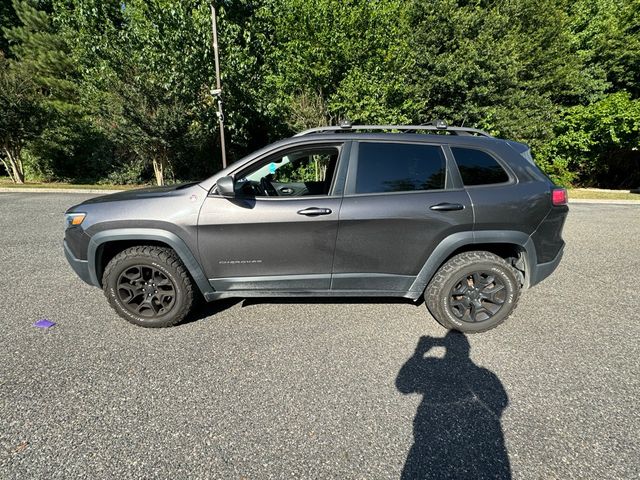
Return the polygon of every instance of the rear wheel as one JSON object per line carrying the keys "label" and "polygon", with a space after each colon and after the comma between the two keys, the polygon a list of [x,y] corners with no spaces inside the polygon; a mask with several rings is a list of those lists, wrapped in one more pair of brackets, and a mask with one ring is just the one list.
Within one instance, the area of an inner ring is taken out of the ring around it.
{"label": "rear wheel", "polygon": [[500,325],[515,309],[520,293],[520,285],[515,271],[505,260],[489,252],[483,251],[473,251],[456,255],[443,265],[433,277],[425,292],[425,302],[430,312],[438,322],[446,328],[468,333],[477,333],[487,331]]}
{"label": "rear wheel", "polygon": [[104,292],[110,304],[121,317],[137,325],[155,328],[172,326],[181,321],[190,312],[193,302],[193,289],[191,280],[183,264],[174,251],[166,247],[146,246],[137,246],[122,251],[113,258],[106,267],[103,277]]}

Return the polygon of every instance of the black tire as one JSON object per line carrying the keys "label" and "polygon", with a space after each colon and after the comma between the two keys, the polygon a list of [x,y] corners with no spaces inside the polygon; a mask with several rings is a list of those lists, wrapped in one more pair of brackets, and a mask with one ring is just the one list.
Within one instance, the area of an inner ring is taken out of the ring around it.
{"label": "black tire", "polygon": [[471,251],[454,256],[438,270],[427,287],[424,294],[426,305],[433,317],[445,328],[466,333],[479,333],[495,328],[506,320],[516,307],[520,293],[520,284],[515,270],[501,257],[486,251]]}
{"label": "black tire", "polygon": [[192,308],[194,297],[192,282],[188,272],[175,252],[169,248],[153,246],[135,246],[118,253],[108,264],[103,275],[103,289],[109,303],[122,318],[136,325],[153,328],[171,327],[182,321]]}

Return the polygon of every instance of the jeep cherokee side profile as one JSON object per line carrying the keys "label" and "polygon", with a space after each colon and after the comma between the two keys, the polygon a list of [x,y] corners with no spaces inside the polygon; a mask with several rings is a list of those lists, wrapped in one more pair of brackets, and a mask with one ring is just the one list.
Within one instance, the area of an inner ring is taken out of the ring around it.
{"label": "jeep cherokee side profile", "polygon": [[227,297],[322,296],[423,298],[433,317],[446,328],[472,333],[490,330],[504,321],[516,306],[521,290],[532,287],[551,274],[560,262],[564,247],[561,233],[568,210],[566,190],[557,187],[536,167],[526,144],[494,138],[478,130],[437,124],[426,126],[344,126],[313,129],[265,147],[199,183],[140,189],[94,198],[68,209],[64,248],[69,264],[86,283],[102,288],[111,306],[126,320],[145,327],[164,327],[177,324],[188,314],[197,294],[210,301]]}

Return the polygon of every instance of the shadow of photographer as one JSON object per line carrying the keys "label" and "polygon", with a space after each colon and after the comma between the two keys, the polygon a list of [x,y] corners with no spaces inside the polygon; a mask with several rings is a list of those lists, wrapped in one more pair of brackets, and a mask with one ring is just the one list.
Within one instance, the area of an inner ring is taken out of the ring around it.
{"label": "shadow of photographer", "polygon": [[[424,396],[414,419],[414,442],[408,454],[402,474],[402,479],[447,478],[472,478],[511,479],[510,465],[501,425],[501,416],[508,404],[508,397],[498,377],[490,371],[474,364],[470,358],[470,345],[465,335],[457,332],[450,332],[443,338],[421,337],[413,354],[401,368],[396,379],[396,387],[403,394],[417,393]],[[435,347],[444,347],[445,353],[441,359],[425,355]]]}

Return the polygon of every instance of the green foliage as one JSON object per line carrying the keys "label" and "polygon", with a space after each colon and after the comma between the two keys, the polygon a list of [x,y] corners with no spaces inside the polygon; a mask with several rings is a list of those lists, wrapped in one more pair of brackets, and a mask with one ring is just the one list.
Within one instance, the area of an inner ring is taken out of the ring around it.
{"label": "green foliage", "polygon": [[3,30],[11,46],[11,52],[17,61],[13,65],[19,75],[30,78],[43,89],[45,100],[51,102],[53,107],[67,113],[76,94],[76,87],[74,80],[76,70],[73,60],[70,56],[70,50],[67,38],[58,32],[47,12],[38,9],[38,5],[36,1],[13,0],[14,10],[21,24]]}
{"label": "green foliage", "polygon": [[258,13],[263,18],[270,18],[268,34],[270,43],[266,53],[263,68],[265,79],[262,96],[266,103],[266,112],[275,118],[283,118],[293,130],[334,123],[345,117],[360,122],[384,122],[405,123],[413,117],[417,108],[409,78],[412,66],[410,41],[406,2],[398,0],[381,0],[373,2],[344,2],[340,0],[290,0],[286,1],[267,1]]}
{"label": "green foliage", "polygon": [[[547,171],[563,177],[564,183],[575,178],[580,184],[588,186],[606,183],[615,184],[628,188],[640,185],[640,100],[634,99],[625,91],[608,95],[601,100],[586,106],[576,106],[567,110],[556,128],[556,136],[542,151],[543,164]],[[574,176],[568,172],[577,172]]]}
{"label": "green foliage", "polygon": [[[441,117],[451,123],[475,126],[530,144],[538,163],[559,183],[620,185],[637,175],[634,122],[640,82],[640,0],[236,0],[218,0],[217,5],[228,152],[231,161],[274,140],[301,129],[335,123],[347,118],[359,123],[420,123]],[[28,86],[31,114],[47,121],[22,130],[20,146],[28,174],[42,179],[129,183],[149,181],[155,174],[156,182],[203,178],[221,166],[215,104],[210,92],[214,79],[209,0],[15,0],[0,4],[0,50],[9,47],[11,82]],[[631,169],[625,180],[618,172],[623,165]],[[310,169],[303,178],[316,176]]]}
{"label": "green foliage", "polygon": [[[210,117],[206,91],[210,80],[207,67],[208,53],[206,22],[208,10],[204,2],[175,2],[168,0],[117,2],[102,2],[87,0],[58,2],[60,22],[66,32],[80,32],[73,53],[77,62],[84,66],[82,93],[83,101],[88,107],[88,114],[101,133],[112,142],[123,165],[138,165],[148,163],[153,166],[157,184],[163,184],[166,176],[172,179],[176,160],[189,155],[190,145],[206,136]],[[91,14],[86,14],[88,6]]]}
{"label": "green foliage", "polygon": [[574,33],[574,42],[588,69],[595,70],[608,81],[611,91],[626,90],[636,97],[640,96],[640,0],[578,0],[570,3],[570,11],[571,26]]}
{"label": "green foliage", "polygon": [[315,154],[301,158],[278,167],[273,177],[273,181],[284,183],[294,183],[315,182],[324,181],[328,167],[331,161],[331,156],[327,154]]}
{"label": "green foliage", "polygon": [[0,4],[0,52],[1,50],[6,58],[9,53],[9,43],[6,37],[4,30],[18,24],[18,19],[14,9],[10,1],[4,0]]}
{"label": "green foliage", "polygon": [[22,157],[22,150],[29,141],[37,138],[44,128],[47,117],[47,111],[42,105],[37,86],[29,79],[21,76],[11,68],[8,61],[0,53],[0,159],[6,171],[16,183],[24,183],[24,167]]}
{"label": "green foliage", "polygon": [[420,46],[417,63],[415,82],[419,85],[419,94],[426,104],[421,114],[421,119],[444,118],[451,123],[477,126],[498,135],[527,141],[537,146],[552,135],[552,124],[558,117],[562,105],[586,101],[603,89],[603,83],[586,71],[572,48],[568,18],[558,0],[517,0],[506,2],[437,0],[430,2],[414,2],[413,27],[416,32],[415,44]]}

